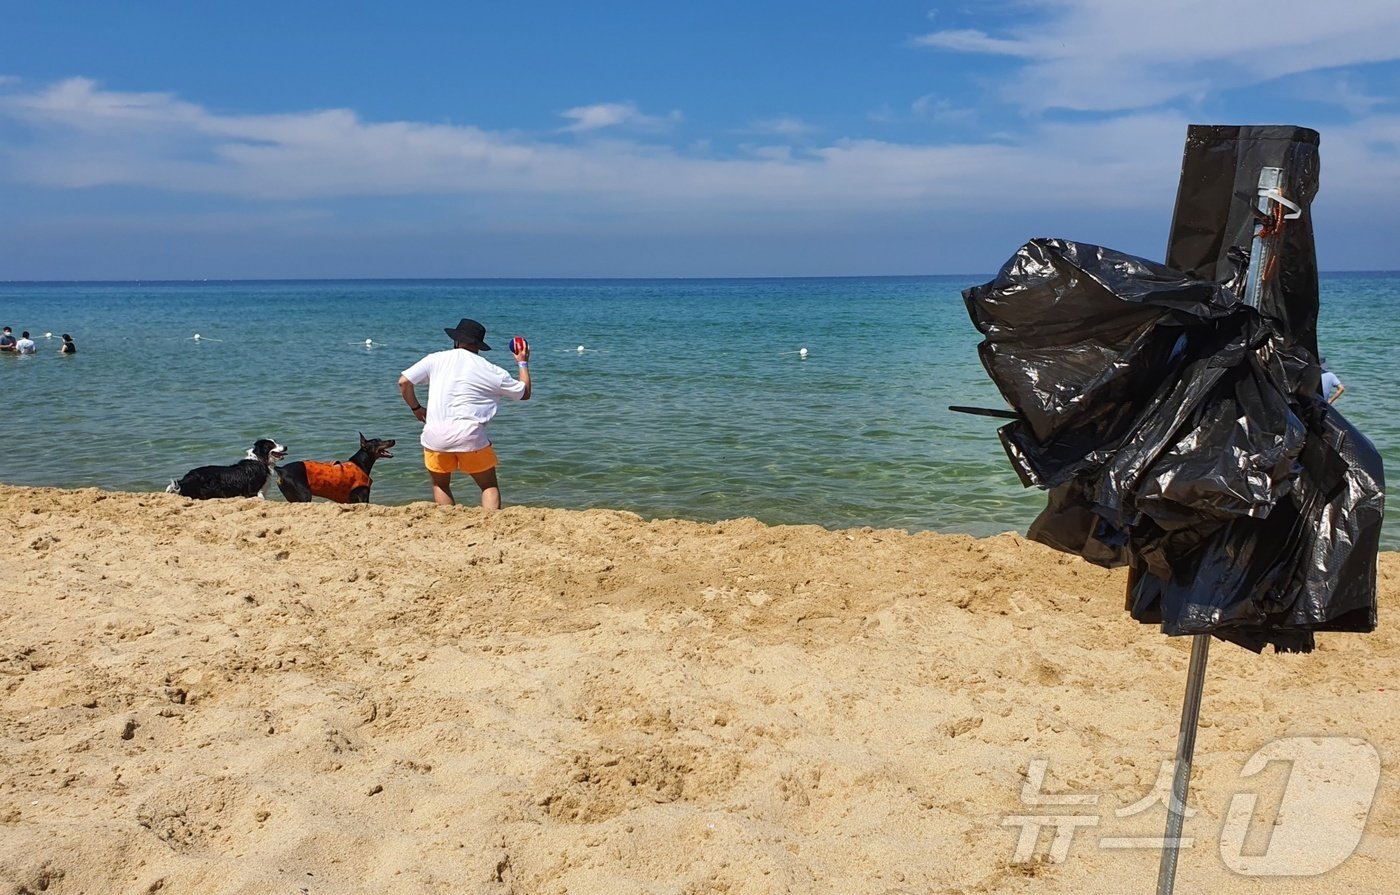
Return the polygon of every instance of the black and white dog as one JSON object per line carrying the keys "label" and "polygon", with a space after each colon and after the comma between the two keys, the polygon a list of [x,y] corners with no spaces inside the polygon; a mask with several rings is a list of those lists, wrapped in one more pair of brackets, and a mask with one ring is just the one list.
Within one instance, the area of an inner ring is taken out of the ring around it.
{"label": "black and white dog", "polygon": [[263,491],[270,481],[274,464],[285,458],[287,451],[285,447],[273,440],[264,438],[256,441],[244,460],[231,465],[214,465],[195,468],[178,480],[172,480],[165,491],[196,499],[206,499],[244,497],[264,497]]}
{"label": "black and white dog", "polygon": [[347,462],[297,461],[275,469],[278,487],[288,502],[311,502],[314,495],[340,503],[368,503],[372,484],[371,471],[377,459],[393,457],[391,450],[397,442],[393,439],[366,438],[360,433],[358,450]]}

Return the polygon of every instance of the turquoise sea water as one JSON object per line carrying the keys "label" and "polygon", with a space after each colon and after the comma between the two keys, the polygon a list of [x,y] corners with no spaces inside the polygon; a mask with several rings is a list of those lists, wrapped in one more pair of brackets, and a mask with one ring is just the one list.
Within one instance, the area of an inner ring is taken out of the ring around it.
{"label": "turquoise sea water", "polygon": [[[530,338],[536,393],[531,402],[506,404],[492,426],[506,503],[576,508],[606,507],[701,520],[754,516],[766,522],[885,527],[983,534],[1024,529],[1044,502],[1042,493],[1022,489],[995,437],[997,421],[951,413],[948,404],[1004,406],[982,369],[959,291],[990,276],[752,280],[249,282],[208,283],[0,284],[0,324],[31,331],[41,347],[36,358],[0,357],[6,449],[0,455],[0,482],[154,492],[193,466],[236,461],[258,436],[272,436],[290,447],[290,459],[345,459],[357,446],[357,435],[398,438],[397,456],[375,467],[374,501],[391,504],[431,499],[417,443],[420,428],[397,395],[397,374],[423,354],[449,346],[442,329],[466,315],[487,323],[494,361],[513,370],[506,344],[514,333]],[[1349,391],[1338,406],[1381,448],[1390,469],[1400,468],[1400,401],[1392,384],[1400,355],[1400,273],[1324,275],[1320,341]],[[62,332],[74,335],[79,355],[57,355]],[[457,497],[475,500],[475,487],[463,480]]]}

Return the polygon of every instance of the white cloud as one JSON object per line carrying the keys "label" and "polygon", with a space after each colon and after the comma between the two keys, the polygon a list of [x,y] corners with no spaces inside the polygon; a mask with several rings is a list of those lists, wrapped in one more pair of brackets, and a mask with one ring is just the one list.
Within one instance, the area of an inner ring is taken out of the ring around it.
{"label": "white cloud", "polygon": [[[119,185],[167,192],[255,200],[314,200],[369,196],[471,196],[478,216],[528,208],[532,218],[585,219],[603,212],[639,221],[672,220],[681,215],[736,222],[759,211],[795,221],[892,212],[934,215],[1002,208],[1019,217],[1048,219],[1067,210],[1133,210],[1164,217],[1173,200],[1187,118],[1174,112],[1134,114],[1091,123],[1042,123],[1021,134],[933,144],[837,139],[805,149],[749,147],[741,155],[723,155],[704,142],[684,148],[619,140],[560,143],[475,127],[411,122],[367,122],[345,109],[262,115],[222,115],[169,94],[112,92],[81,78],[26,92],[0,91],[0,179],[44,187],[71,189]],[[1379,117],[1323,134],[1324,183],[1329,201],[1345,200],[1361,210],[1400,203],[1400,117]]]}
{"label": "white cloud", "polygon": [[[1060,169],[1052,190],[1038,189],[1033,193],[1063,195],[1098,178],[1102,166],[1085,164],[1116,142],[1103,138],[1108,126],[1082,131],[1083,153],[1047,146],[1044,134],[1024,145],[903,145],[869,141],[841,141],[800,154],[767,150],[731,159],[692,154],[667,147],[618,140],[566,146],[473,127],[407,122],[366,122],[347,109],[271,115],[223,115],[168,94],[111,92],[86,79],[70,79],[31,93],[0,94],[0,116],[30,126],[32,139],[0,146],[9,178],[52,187],[131,185],[178,192],[233,195],[246,198],[281,199],[374,195],[459,194],[590,196],[625,205],[689,202],[737,208],[778,201],[799,205],[858,208],[915,207],[929,200],[975,202],[985,195],[1027,194],[1015,186],[1049,163]],[[1174,130],[1166,145],[1180,143],[1183,122],[1143,122],[1116,125],[1145,135]],[[1140,173],[1147,160],[1161,156],[1160,143],[1146,140],[1119,163]],[[616,113],[576,116],[580,122],[618,121]],[[1073,132],[1063,130],[1057,141],[1070,142]]]}
{"label": "white cloud", "polygon": [[750,123],[746,130],[750,133],[757,133],[785,137],[799,137],[815,133],[820,129],[793,116],[779,116],[771,118],[756,120]]}
{"label": "white cloud", "polygon": [[961,122],[970,120],[977,116],[976,110],[972,108],[955,106],[951,101],[945,98],[938,98],[932,95],[924,95],[915,100],[911,105],[911,115],[916,119],[927,119],[942,122]]}
{"label": "white cloud", "polygon": [[575,107],[560,113],[563,118],[571,119],[573,123],[562,129],[566,132],[580,133],[612,127],[623,126],[644,130],[659,130],[669,122],[680,121],[681,115],[677,110],[662,118],[646,115],[632,102],[606,103]]}
{"label": "white cloud", "polygon": [[560,114],[563,118],[572,119],[574,123],[564,129],[575,132],[594,130],[621,124],[640,114],[635,105],[630,103],[606,103],[572,108]]}
{"label": "white cloud", "polygon": [[956,106],[953,101],[934,94],[926,94],[917,98],[909,104],[907,112],[896,111],[889,103],[882,104],[865,115],[868,121],[883,125],[902,125],[932,122],[947,124],[951,123],[964,124],[976,120],[979,113],[975,108]]}
{"label": "white cloud", "polygon": [[951,29],[932,33],[918,37],[913,40],[914,45],[974,53],[984,53],[1031,58],[1035,58],[1039,53],[1038,49],[1032,42],[1015,39],[1002,39],[992,38],[982,31],[965,29]]}
{"label": "white cloud", "polygon": [[747,145],[742,147],[751,157],[773,161],[784,162],[789,162],[793,160],[794,156],[792,147],[784,145],[775,145],[753,146]]}
{"label": "white cloud", "polygon": [[875,109],[867,113],[867,119],[875,123],[882,124],[889,124],[898,123],[899,117],[889,103],[883,103]]}
{"label": "white cloud", "polygon": [[1302,100],[1335,106],[1356,117],[1364,117],[1387,105],[1397,102],[1394,96],[1379,96],[1368,92],[1348,73],[1325,72],[1314,75],[1308,75],[1299,80],[1293,93]]}
{"label": "white cloud", "polygon": [[914,39],[915,45],[951,51],[1005,56],[1026,62],[1021,71],[1004,86],[1005,99],[1035,109],[1121,110],[1146,108],[1206,91],[1246,86],[1293,74],[1400,59],[1400,4],[1390,0],[1352,0],[1344,4],[1325,4],[1304,0],[1236,0],[1224,8],[1215,0],[1056,0],[1027,6],[1027,20],[996,36],[972,30],[939,30]]}

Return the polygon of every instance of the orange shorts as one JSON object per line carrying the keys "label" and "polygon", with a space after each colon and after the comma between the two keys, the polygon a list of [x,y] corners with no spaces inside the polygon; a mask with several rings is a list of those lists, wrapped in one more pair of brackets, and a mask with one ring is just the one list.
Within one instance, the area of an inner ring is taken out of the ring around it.
{"label": "orange shorts", "polygon": [[431,472],[449,474],[456,471],[468,474],[475,474],[487,471],[498,465],[498,459],[492,446],[488,446],[475,451],[465,452],[440,452],[424,449],[424,460],[426,468]]}

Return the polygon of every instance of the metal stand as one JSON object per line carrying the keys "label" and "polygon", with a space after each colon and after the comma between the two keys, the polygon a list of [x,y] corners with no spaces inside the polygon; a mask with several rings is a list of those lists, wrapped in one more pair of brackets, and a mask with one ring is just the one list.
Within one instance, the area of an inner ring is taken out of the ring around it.
{"label": "metal stand", "polygon": [[[1157,895],[1173,895],[1174,884],[1193,761],[1199,712],[1211,637],[1207,634],[1193,635],[1190,663],[1176,750],[1174,779],[1159,871]],[[1260,306],[1263,287],[1274,249],[1262,236],[1266,230],[1265,223],[1276,202],[1293,211],[1284,218],[1292,220],[1301,216],[1301,209],[1281,194],[1282,168],[1264,167],[1259,171],[1257,207],[1262,220],[1255,225],[1246,282],[1242,299],[1245,304],[1255,308]]]}
{"label": "metal stand", "polygon": [[[1258,236],[1265,230],[1265,224],[1261,220],[1255,224],[1246,286],[1242,298],[1244,303],[1256,309],[1260,307],[1264,280],[1263,274],[1267,269],[1274,254],[1272,246]],[[1275,167],[1263,167],[1260,172],[1258,187],[1257,212],[1261,218],[1266,218],[1271,214],[1274,202],[1282,198],[1279,191],[1282,180],[1282,169]]]}
{"label": "metal stand", "polygon": [[1193,761],[1200,705],[1210,644],[1211,635],[1193,635],[1190,663],[1175,756],[1175,770],[1159,872],[1157,895],[1172,895],[1174,884]]}

